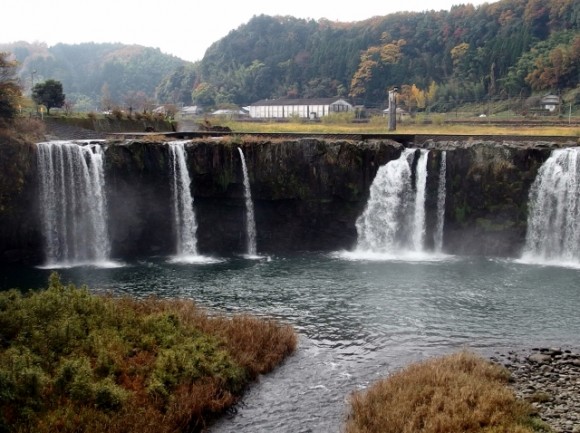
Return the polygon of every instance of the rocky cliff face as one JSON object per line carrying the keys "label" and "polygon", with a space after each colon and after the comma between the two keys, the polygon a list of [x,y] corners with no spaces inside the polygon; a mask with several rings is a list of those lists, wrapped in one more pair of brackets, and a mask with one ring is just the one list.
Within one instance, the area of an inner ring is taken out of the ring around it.
{"label": "rocky cliff face", "polygon": [[29,262],[38,263],[42,258],[42,246],[41,225],[38,211],[35,146],[17,139],[0,137],[0,263]]}
{"label": "rocky cliff face", "polygon": [[[352,248],[357,238],[355,223],[365,206],[371,184],[380,166],[399,157],[404,146],[388,139],[365,141],[330,139],[269,140],[253,137],[227,137],[222,139],[193,140],[186,145],[198,231],[198,248],[201,253],[227,255],[243,252],[245,243],[243,185],[242,167],[237,148],[242,148],[248,166],[255,209],[259,253],[287,253],[303,251],[333,251]],[[435,229],[439,168],[443,149],[447,155],[444,249],[448,253],[517,256],[525,240],[528,191],[540,166],[549,156],[554,144],[548,143],[466,140],[441,142],[427,141],[420,146],[429,148],[427,187],[427,247]],[[106,174],[109,227],[114,257],[125,258],[174,253],[171,181],[168,146],[162,142],[125,141],[105,143]],[[18,143],[0,143],[2,176],[0,196],[0,262],[42,262],[42,239],[37,201],[35,146]]]}
{"label": "rocky cliff face", "polygon": [[[444,251],[455,254],[472,254],[498,256],[519,256],[525,241],[527,221],[527,210],[529,190],[541,165],[550,155],[553,144],[541,142],[527,143],[504,141],[431,142],[425,144],[434,149],[431,161],[432,173],[439,169],[438,160],[443,150],[447,150],[446,191],[446,207],[444,237]],[[431,185],[428,204],[432,212],[435,176],[430,176],[428,181]]]}
{"label": "rocky cliff face", "polygon": [[[198,229],[197,234],[199,252],[226,255],[244,251],[245,239],[243,184],[242,164],[237,147],[242,148],[247,163],[255,209],[258,249],[263,253],[321,250],[332,250],[349,247],[357,240],[354,222],[364,206],[369,187],[379,166],[399,156],[402,145],[391,141],[364,143],[341,141],[326,142],[304,139],[291,142],[262,141],[238,143],[228,140],[221,142],[194,141],[186,145]],[[114,255],[165,254],[173,252],[173,237],[170,169],[167,144],[131,142],[107,146],[106,152],[108,197],[110,213],[110,227]]]}

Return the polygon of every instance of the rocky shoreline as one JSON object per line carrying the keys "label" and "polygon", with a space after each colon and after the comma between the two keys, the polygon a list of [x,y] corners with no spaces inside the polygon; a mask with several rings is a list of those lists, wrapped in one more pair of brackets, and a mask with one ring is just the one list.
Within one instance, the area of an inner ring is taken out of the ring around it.
{"label": "rocky shoreline", "polygon": [[530,350],[512,351],[505,353],[497,353],[490,359],[506,367],[511,373],[511,385],[518,397],[530,402],[537,411],[538,416],[552,428],[555,433],[580,433],[580,352],[575,350],[556,348],[534,348]]}

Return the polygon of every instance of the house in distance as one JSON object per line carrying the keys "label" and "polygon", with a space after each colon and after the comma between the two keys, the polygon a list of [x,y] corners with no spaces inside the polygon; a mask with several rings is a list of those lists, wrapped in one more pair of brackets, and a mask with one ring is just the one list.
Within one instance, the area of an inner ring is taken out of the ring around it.
{"label": "house in distance", "polygon": [[335,113],[354,111],[354,106],[342,98],[336,97],[334,98],[318,98],[292,99],[284,98],[272,100],[262,100],[254,103],[249,106],[249,114],[251,118],[265,118],[280,119],[293,117],[308,118],[313,120],[322,117]]}
{"label": "house in distance", "polygon": [[559,96],[551,94],[548,94],[543,97],[540,101],[541,108],[548,111],[552,113],[556,112],[559,108],[561,103],[560,98]]}

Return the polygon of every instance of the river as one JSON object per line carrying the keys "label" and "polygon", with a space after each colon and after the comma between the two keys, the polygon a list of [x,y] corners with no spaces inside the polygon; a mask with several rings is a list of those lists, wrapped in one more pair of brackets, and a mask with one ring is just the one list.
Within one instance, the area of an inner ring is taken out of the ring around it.
{"label": "river", "polygon": [[[234,414],[228,415],[211,427],[211,432],[340,432],[348,413],[348,395],[412,362],[466,348],[485,354],[516,348],[543,346],[580,347],[580,268],[534,265],[506,259],[419,254],[400,260],[383,257],[359,257],[354,253],[311,254],[276,256],[250,260],[242,257],[218,258],[197,263],[181,263],[160,257],[132,263],[118,263],[116,267],[79,267],[59,269],[63,281],[87,285],[95,292],[105,291],[139,297],[151,295],[191,299],[204,306],[231,313],[244,312],[275,318],[293,325],[300,335],[298,351],[272,373],[261,378],[247,393]],[[51,269],[10,267],[1,270],[0,284],[3,289],[17,286],[24,289],[44,286]]]}

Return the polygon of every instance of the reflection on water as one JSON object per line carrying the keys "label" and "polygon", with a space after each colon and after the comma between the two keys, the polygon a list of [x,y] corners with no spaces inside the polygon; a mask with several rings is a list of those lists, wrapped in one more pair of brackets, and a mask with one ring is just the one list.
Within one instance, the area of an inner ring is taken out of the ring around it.
{"label": "reflection on water", "polygon": [[[162,258],[133,263],[114,268],[81,267],[59,270],[63,281],[89,285],[91,289],[141,297],[151,295],[192,299],[203,305],[226,311],[247,311],[257,315],[272,316],[292,324],[300,334],[300,345],[297,353],[272,374],[262,378],[249,392],[235,415],[222,420],[213,427],[213,432],[339,432],[344,419],[348,395],[410,362],[466,347],[486,353],[508,347],[546,345],[580,346],[580,290],[577,285],[580,269],[530,265],[507,260],[442,256],[401,260],[401,258],[354,257],[345,252],[331,255],[309,255],[248,260],[241,257],[206,261],[202,263],[178,263]],[[26,289],[45,285],[50,269],[11,268],[1,270],[0,284],[2,288],[17,286]]]}

